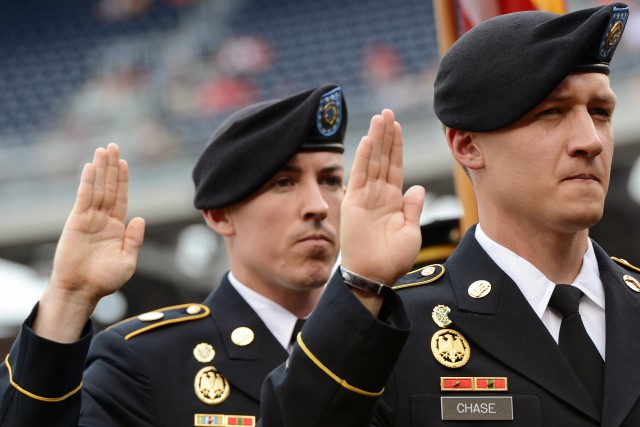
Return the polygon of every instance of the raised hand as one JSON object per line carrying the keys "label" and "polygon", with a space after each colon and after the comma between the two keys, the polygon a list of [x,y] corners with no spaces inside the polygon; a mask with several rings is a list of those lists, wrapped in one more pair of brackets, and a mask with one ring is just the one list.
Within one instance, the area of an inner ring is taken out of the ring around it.
{"label": "raised hand", "polygon": [[410,187],[403,197],[402,134],[400,125],[396,122],[392,110],[384,109],[381,114],[372,118],[368,134],[363,137],[357,149],[341,211],[341,240],[342,264],[345,268],[363,276],[391,285],[411,268],[421,246],[421,237],[419,221],[424,199],[424,189],[419,186]]}
{"label": "raised hand", "polygon": [[119,146],[110,143],[107,148],[99,148],[95,151],[93,162],[86,164],[83,170],[75,204],[66,222],[56,250],[50,282],[41,300],[33,330],[39,335],[60,342],[70,342],[77,339],[100,298],[115,292],[129,280],[135,271],[138,253],[143,240],[145,221],[141,218],[134,218],[126,225],[126,213],[128,201],[128,164],[119,157]]}

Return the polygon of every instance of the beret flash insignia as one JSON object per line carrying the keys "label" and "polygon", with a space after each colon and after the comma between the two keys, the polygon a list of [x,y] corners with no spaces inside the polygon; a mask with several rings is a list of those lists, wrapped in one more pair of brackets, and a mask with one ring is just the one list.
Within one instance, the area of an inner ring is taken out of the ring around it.
{"label": "beret flash insignia", "polygon": [[319,133],[324,136],[327,137],[334,135],[340,128],[342,117],[342,99],[339,87],[335,89],[325,94],[321,97],[317,112],[316,121],[316,126]]}
{"label": "beret flash insignia", "polygon": [[606,59],[619,42],[628,18],[629,12],[629,7],[623,8],[613,7],[612,13],[609,24],[604,32],[600,46],[599,53],[602,59]]}

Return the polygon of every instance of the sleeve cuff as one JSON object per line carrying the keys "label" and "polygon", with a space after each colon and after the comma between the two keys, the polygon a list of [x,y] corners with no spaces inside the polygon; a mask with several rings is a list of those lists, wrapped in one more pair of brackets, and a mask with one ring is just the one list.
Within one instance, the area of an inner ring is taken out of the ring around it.
{"label": "sleeve cuff", "polygon": [[12,386],[22,393],[34,399],[53,402],[64,400],[80,391],[85,362],[93,334],[93,330],[90,320],[85,326],[81,338],[77,342],[69,344],[62,344],[37,336],[31,327],[38,308],[37,303],[29,316],[25,321],[18,338],[6,360]]}

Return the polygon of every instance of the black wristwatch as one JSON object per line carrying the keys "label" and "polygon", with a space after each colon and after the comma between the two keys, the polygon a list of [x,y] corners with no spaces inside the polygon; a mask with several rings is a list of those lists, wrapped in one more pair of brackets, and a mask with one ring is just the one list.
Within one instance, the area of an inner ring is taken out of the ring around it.
{"label": "black wristwatch", "polygon": [[384,297],[393,291],[392,288],[374,280],[358,275],[348,270],[341,266],[340,269],[342,278],[347,285],[353,288],[372,294]]}

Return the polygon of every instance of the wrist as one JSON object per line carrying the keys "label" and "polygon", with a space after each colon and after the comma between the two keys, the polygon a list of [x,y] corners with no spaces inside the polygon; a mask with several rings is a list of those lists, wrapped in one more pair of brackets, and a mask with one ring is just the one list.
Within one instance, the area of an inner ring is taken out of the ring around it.
{"label": "wrist", "polygon": [[341,266],[340,267],[341,277],[346,284],[353,289],[357,290],[359,295],[374,295],[380,297],[384,297],[394,291],[391,287],[373,279],[359,275]]}

